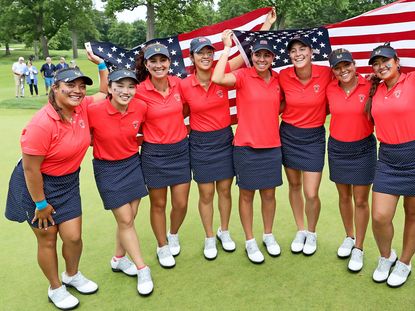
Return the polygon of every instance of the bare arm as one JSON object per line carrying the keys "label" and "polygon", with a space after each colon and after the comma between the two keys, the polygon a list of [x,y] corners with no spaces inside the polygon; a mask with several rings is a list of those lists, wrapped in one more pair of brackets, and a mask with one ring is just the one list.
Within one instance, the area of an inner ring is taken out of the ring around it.
{"label": "bare arm", "polygon": [[213,82],[219,85],[228,86],[234,86],[236,82],[236,77],[231,73],[225,74],[225,70],[229,55],[230,51],[230,48],[232,44],[231,37],[233,34],[231,30],[225,30],[222,34],[222,40],[225,46],[223,52],[218,61],[215,67],[214,71],[212,75],[212,82]]}
{"label": "bare arm", "polygon": [[[33,201],[37,202],[45,200],[43,177],[40,170],[41,165],[44,159],[44,156],[40,156],[30,155],[23,153],[22,157],[22,161],[24,170],[24,174],[27,187]],[[32,220],[33,224],[38,218],[38,228],[47,230],[48,225],[48,221],[54,226],[54,221],[51,215],[55,212],[53,207],[48,203],[47,207],[41,210],[36,209],[34,218]]]}
{"label": "bare arm", "polygon": [[[105,70],[99,70],[99,80],[100,84],[99,88],[99,92],[93,95],[94,101],[98,101],[103,100],[106,98],[108,89],[108,69],[103,69]],[[87,55],[89,60],[97,65],[104,62],[104,60],[99,57],[91,52],[92,51],[87,51]]]}
{"label": "bare arm", "polygon": [[[263,24],[260,30],[263,31],[269,30],[273,24],[276,20],[276,13],[275,8],[272,8],[269,12],[264,23]],[[230,70],[233,71],[241,67],[244,63],[244,61],[241,55],[239,54],[238,56],[233,58],[234,59],[229,60]]]}

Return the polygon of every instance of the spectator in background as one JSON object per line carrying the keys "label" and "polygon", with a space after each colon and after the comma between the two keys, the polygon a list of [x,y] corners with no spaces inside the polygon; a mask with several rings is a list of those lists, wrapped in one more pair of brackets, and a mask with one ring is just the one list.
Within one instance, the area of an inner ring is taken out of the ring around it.
{"label": "spectator in background", "polygon": [[79,68],[76,64],[75,60],[71,60],[69,64],[69,68],[72,68],[79,69]]}
{"label": "spectator in background", "polygon": [[53,82],[53,79],[54,73],[56,70],[56,68],[54,64],[53,65],[50,57],[47,57],[46,59],[46,63],[42,65],[40,72],[41,72],[43,79],[44,77],[45,83],[46,94],[47,96],[49,92],[49,88],[52,86]]}
{"label": "spectator in background", "polygon": [[69,68],[68,64],[65,62],[65,58],[64,57],[60,57],[60,61],[55,67],[55,71],[61,70],[62,69]]}
{"label": "spectator in background", "polygon": [[16,98],[20,97],[24,97],[24,73],[26,68],[26,64],[24,63],[24,59],[23,57],[19,57],[17,62],[13,63],[12,68],[12,70],[14,77],[16,88]]}
{"label": "spectator in background", "polygon": [[36,67],[32,65],[32,61],[28,61],[25,69],[24,74],[26,77],[26,82],[28,83],[30,90],[31,96],[33,96],[33,88],[35,91],[37,97],[38,95],[38,86],[37,88],[38,81],[37,77],[38,73],[38,71]]}

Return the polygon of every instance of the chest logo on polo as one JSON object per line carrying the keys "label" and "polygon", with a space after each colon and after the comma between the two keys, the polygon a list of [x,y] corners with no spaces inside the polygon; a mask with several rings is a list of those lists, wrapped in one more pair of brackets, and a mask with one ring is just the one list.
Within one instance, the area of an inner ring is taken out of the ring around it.
{"label": "chest logo on polo", "polygon": [[401,90],[397,90],[393,92],[395,93],[394,94],[396,98],[399,98],[401,94]]}
{"label": "chest logo on polo", "polygon": [[179,101],[180,103],[181,99],[180,94],[176,93],[175,92],[174,97],[178,103]]}
{"label": "chest logo on polo", "polygon": [[216,93],[218,97],[223,98],[224,95],[222,90],[218,90]]}
{"label": "chest logo on polo", "polygon": [[366,97],[364,94],[360,94],[358,95],[359,99],[359,100],[361,103],[364,102],[364,101]]}
{"label": "chest logo on polo", "polygon": [[314,88],[314,92],[317,93],[318,93],[320,89],[320,85],[318,84],[316,84],[312,87]]}
{"label": "chest logo on polo", "polygon": [[134,129],[138,129],[139,123],[139,121],[135,120],[132,122],[132,124],[134,128]]}
{"label": "chest logo on polo", "polygon": [[81,128],[85,128],[85,124],[84,120],[79,120],[79,125]]}

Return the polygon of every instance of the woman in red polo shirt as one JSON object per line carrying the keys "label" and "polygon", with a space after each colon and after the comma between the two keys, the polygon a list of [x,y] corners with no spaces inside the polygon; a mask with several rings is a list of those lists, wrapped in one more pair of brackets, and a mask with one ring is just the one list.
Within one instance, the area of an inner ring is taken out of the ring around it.
{"label": "woman in red polo shirt", "polygon": [[[326,95],[326,88],[331,79],[331,73],[330,68],[312,64],[312,45],[308,37],[295,37],[288,42],[287,49],[293,66],[280,71],[280,83],[285,99],[285,108],[282,114],[282,120],[280,130],[282,149],[283,162],[289,185],[289,199],[297,227],[297,233],[291,245],[291,252],[296,253],[302,252],[306,255],[313,255],[317,248],[317,239],[316,228],[320,212],[321,205],[318,193],[324,164],[325,150],[325,131],[324,127],[327,106]],[[307,218],[307,230],[305,230],[304,219],[304,210]],[[303,192],[305,197],[304,205]]]}
{"label": "woman in red polo shirt", "polygon": [[[137,88],[136,97],[141,98],[146,102],[147,106],[146,118],[143,127],[144,140],[141,151],[143,173],[149,192],[151,208],[150,213],[151,224],[158,243],[157,250],[157,255],[160,265],[165,268],[171,268],[175,266],[175,260],[173,256],[179,255],[180,249],[178,231],[186,215],[191,177],[187,131],[183,119],[183,104],[179,89],[180,78],[168,75],[171,61],[167,47],[161,44],[156,43],[146,46],[136,59],[136,68],[137,78],[140,83]],[[170,187],[172,207],[170,217],[170,231],[166,235],[166,216],[167,194],[168,187]]]}
{"label": "woman in red polo shirt", "polygon": [[347,258],[351,255],[348,265],[349,270],[355,272],[360,271],[363,266],[363,244],[369,219],[369,207],[368,200],[370,188],[374,177],[376,162],[376,140],[373,134],[373,122],[366,116],[365,105],[369,97],[369,91],[372,83],[356,72],[354,59],[350,52],[344,49],[337,49],[332,52],[329,57],[330,66],[336,79],[329,84],[326,91],[331,116],[330,125],[330,136],[328,142],[328,155],[330,174],[330,180],[336,183],[339,196],[339,204],[340,212],[346,233],[346,237],[339,248],[337,253],[340,258]]}
{"label": "woman in red polo shirt", "polygon": [[[190,116],[189,120],[191,131],[189,136],[190,160],[193,178],[198,183],[199,197],[198,207],[205,232],[204,257],[209,260],[214,260],[217,256],[216,240],[213,230],[213,201],[216,189],[218,196],[218,204],[220,215],[220,226],[217,231],[216,235],[225,251],[231,252],[235,250],[236,246],[229,233],[228,228],[232,205],[231,194],[231,187],[234,174],[232,152],[233,133],[230,126],[231,122],[229,111],[228,88],[211,82],[211,78],[213,70],[215,48],[207,37],[200,37],[192,40],[190,44],[190,58],[194,65],[194,73],[189,76],[181,82],[181,92],[184,103],[190,107]],[[240,55],[228,61],[225,72],[230,72],[242,66],[244,60]],[[268,14],[261,30],[269,30],[276,18],[275,9],[272,9]]]}
{"label": "woman in red polo shirt", "polygon": [[[387,281],[388,286],[395,287],[403,285],[406,281],[411,271],[411,260],[415,251],[415,128],[415,72],[406,73],[400,73],[400,61],[396,52],[388,43],[375,48],[372,52],[369,62],[377,78],[382,81],[379,85],[368,108],[373,118],[376,130],[376,135],[380,143],[379,153],[373,185],[372,210],[372,228],[380,254],[378,265],[373,274],[373,281],[378,282]],[[396,251],[392,249],[392,241],[394,233],[393,221],[399,197],[403,195],[403,205],[405,213],[405,220],[402,253],[398,260]],[[393,272],[389,272],[394,264]]]}
{"label": "woman in red polo shirt", "polygon": [[[149,295],[153,289],[153,284],[149,267],[144,262],[140,248],[134,221],[137,214],[140,199],[148,194],[145,185],[141,167],[141,161],[138,151],[139,147],[137,137],[141,125],[144,119],[146,111],[146,104],[142,101],[134,98],[137,82],[134,72],[123,69],[110,72],[108,79],[108,98],[88,106],[88,118],[93,140],[93,153],[94,157],[93,164],[95,178],[99,192],[104,204],[104,208],[112,211],[117,222],[116,243],[115,254],[110,263],[113,271],[121,271],[130,276],[137,276],[137,290],[140,295]],[[132,262],[125,256],[126,252],[131,256]]]}
{"label": "woman in red polo shirt", "polygon": [[[30,224],[38,242],[38,263],[49,282],[48,296],[57,308],[64,309],[74,308],[79,304],[79,300],[67,291],[65,285],[76,288],[81,294],[91,294],[98,290],[97,284],[84,277],[78,269],[82,249],[81,230],[81,203],[79,191],[79,178],[80,164],[90,144],[90,135],[88,123],[87,106],[91,103],[105,98],[107,89],[106,83],[108,72],[103,60],[88,52],[88,58],[98,65],[100,76],[100,92],[92,96],[86,96],[86,85],[92,85],[92,80],[77,69],[65,69],[58,72],[54,78],[54,83],[51,88],[48,104],[38,111],[23,131],[21,137],[22,159],[15,168],[11,177],[7,202],[6,215],[8,219],[20,222],[26,221]],[[56,244],[58,233],[63,241],[62,251],[66,266],[66,271],[62,273],[62,284],[59,278]]]}
{"label": "woman in red polo shirt", "polygon": [[264,262],[264,257],[257,244],[253,234],[253,201],[256,189],[260,193],[262,205],[262,213],[264,228],[263,241],[270,256],[276,256],[280,255],[280,248],[272,232],[276,206],[275,193],[275,187],[282,185],[281,166],[281,153],[279,131],[280,88],[278,78],[278,74],[273,71],[271,67],[274,55],[271,43],[265,39],[260,39],[254,42],[252,52],[252,59],[253,67],[240,69],[231,73],[225,73],[225,68],[227,63],[231,45],[232,32],[224,32],[222,37],[225,47],[212,76],[212,82],[229,87],[235,87],[237,92],[238,125],[235,136],[233,156],[237,182],[239,189],[239,212],[246,239],[245,246],[249,260],[254,263],[260,263]]}

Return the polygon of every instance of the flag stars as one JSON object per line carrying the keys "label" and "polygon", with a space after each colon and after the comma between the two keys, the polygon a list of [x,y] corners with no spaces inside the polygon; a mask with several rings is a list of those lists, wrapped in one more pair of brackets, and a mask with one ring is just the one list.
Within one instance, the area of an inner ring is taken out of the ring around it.
{"label": "flag stars", "polygon": [[170,51],[171,55],[176,55],[177,52],[174,50],[172,50]]}
{"label": "flag stars", "polygon": [[116,61],[118,61],[116,62],[120,64],[121,62],[122,64],[122,60],[119,58],[118,57]]}
{"label": "flag stars", "polygon": [[133,53],[135,54],[133,55],[138,55],[139,53],[138,49],[137,51],[136,49]]}
{"label": "flag stars", "polygon": [[284,49],[280,49],[279,51],[282,55],[285,51]]}
{"label": "flag stars", "polygon": [[170,38],[167,40],[169,44],[172,43],[173,43],[173,38]]}
{"label": "flag stars", "polygon": [[99,52],[103,52],[104,49],[100,46],[99,45],[98,50]]}
{"label": "flag stars", "polygon": [[317,42],[317,38],[313,37],[312,40],[313,43],[316,43]]}
{"label": "flag stars", "polygon": [[117,51],[117,47],[114,46],[110,49],[114,52],[116,52]]}
{"label": "flag stars", "polygon": [[130,67],[132,66],[128,63],[124,66],[128,69],[132,68]]}
{"label": "flag stars", "polygon": [[328,58],[328,54],[324,53],[323,56],[323,58]]}
{"label": "flag stars", "polygon": [[134,58],[130,57],[129,56],[129,59],[132,63],[134,60]]}
{"label": "flag stars", "polygon": [[111,53],[107,53],[108,58],[111,58],[112,56],[112,54]]}
{"label": "flag stars", "polygon": [[182,74],[180,72],[175,75],[180,78],[181,78]]}
{"label": "flag stars", "polygon": [[174,61],[173,64],[176,68],[179,64],[177,61]]}
{"label": "flag stars", "polygon": [[318,36],[322,36],[323,34],[323,32],[322,31],[318,31],[317,34]]}
{"label": "flag stars", "polygon": [[119,56],[123,58],[124,56],[125,58],[125,53],[120,53]]}
{"label": "flag stars", "polygon": [[284,59],[283,62],[286,64],[289,62],[288,59]]}
{"label": "flag stars", "polygon": [[323,48],[325,47],[325,43],[321,42],[323,43],[320,43],[320,47]]}

